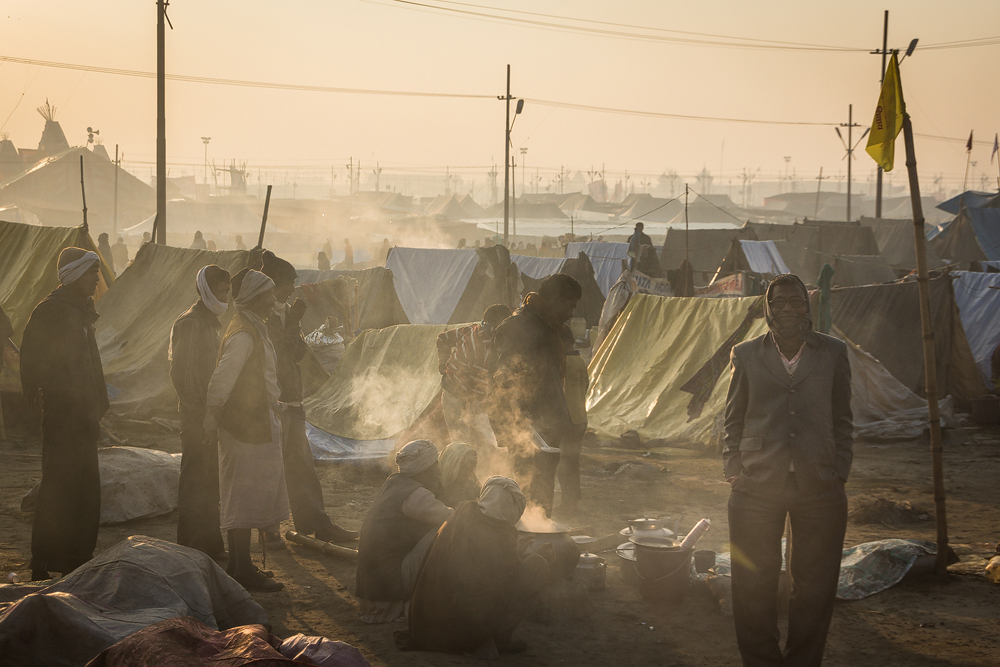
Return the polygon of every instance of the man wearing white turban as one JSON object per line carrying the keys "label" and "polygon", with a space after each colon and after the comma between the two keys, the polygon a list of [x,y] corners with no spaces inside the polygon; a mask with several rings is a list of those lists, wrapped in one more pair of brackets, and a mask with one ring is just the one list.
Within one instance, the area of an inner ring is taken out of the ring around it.
{"label": "man wearing white turban", "polygon": [[513,632],[548,579],[550,565],[542,555],[535,553],[523,559],[519,557],[517,523],[526,507],[526,499],[513,479],[495,476],[484,483],[479,501],[464,501],[438,533],[423,566],[412,597],[409,618],[409,638],[399,642],[405,647],[439,652],[470,653],[483,658],[494,658],[499,653],[523,651],[526,645],[512,640]]}
{"label": "man wearing white turban", "polygon": [[406,444],[394,457],[399,471],[389,476],[366,515],[360,532],[355,596],[359,599],[361,620],[368,623],[386,623],[404,617],[423,561],[438,529],[452,515],[452,510],[435,497],[440,490],[440,473],[437,448],[431,441],[418,440]]}
{"label": "man wearing white turban", "polygon": [[71,246],[63,250],[58,258],[58,274],[61,285],[35,307],[24,330],[21,354],[21,376],[23,395],[30,410],[42,407],[42,472],[32,530],[32,580],[50,579],[50,572],[68,573],[91,558],[97,542],[101,500],[97,445],[100,434],[100,420],[110,406],[95,334],[95,322],[99,318],[92,299],[99,281],[100,259],[96,253]]}
{"label": "man wearing white turban", "polygon": [[181,427],[182,459],[178,487],[177,543],[200,550],[219,559],[225,551],[220,531],[218,450],[215,441],[207,439],[203,427],[206,415],[207,390],[219,356],[219,332],[221,324],[218,318],[226,311],[230,277],[229,272],[214,264],[201,268],[195,281],[199,300],[175,320],[170,335],[168,353],[171,381],[177,393]]}
{"label": "man wearing white turban", "polygon": [[282,589],[283,585],[268,578],[267,574],[254,566],[250,554],[251,529],[264,530],[288,518],[288,504],[282,460],[280,391],[277,378],[275,354],[264,320],[274,306],[273,281],[260,272],[244,269],[231,280],[233,297],[237,312],[224,335],[218,364],[208,385],[204,428],[210,439],[217,437],[219,450],[221,530],[227,532],[229,551],[228,573],[247,589],[269,592]]}

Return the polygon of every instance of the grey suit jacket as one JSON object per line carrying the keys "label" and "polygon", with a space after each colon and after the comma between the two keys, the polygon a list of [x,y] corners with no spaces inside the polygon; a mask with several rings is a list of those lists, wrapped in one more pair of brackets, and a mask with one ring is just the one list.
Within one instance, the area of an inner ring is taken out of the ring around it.
{"label": "grey suit jacket", "polygon": [[809,335],[793,379],[789,379],[772,336],[768,333],[735,346],[731,354],[732,373],[726,408],[723,465],[726,478],[738,476],[734,489],[765,495],[777,495],[783,491],[792,462],[800,489],[817,492],[831,488],[838,478],[846,483],[853,458],[853,423],[851,407],[851,372],[845,343],[833,337],[816,333]]}

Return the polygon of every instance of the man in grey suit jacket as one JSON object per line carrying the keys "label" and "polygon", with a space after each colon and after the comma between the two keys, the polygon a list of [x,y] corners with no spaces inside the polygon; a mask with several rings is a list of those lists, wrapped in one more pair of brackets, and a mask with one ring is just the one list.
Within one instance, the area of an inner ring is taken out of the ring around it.
{"label": "man in grey suit jacket", "polygon": [[[733,348],[731,381],[727,400],[723,459],[724,473],[732,488],[728,509],[733,560],[732,579],[734,617],[737,639],[745,667],[795,667],[820,665],[834,605],[847,518],[847,501],[844,489],[852,462],[853,428],[851,406],[851,372],[845,343],[812,330],[807,289],[798,277],[788,274],[776,276],[765,292],[765,313],[770,332]],[[781,543],[787,515],[790,519],[792,539],[789,569],[792,582],[787,643],[782,652],[778,624],[778,584],[782,561]]]}

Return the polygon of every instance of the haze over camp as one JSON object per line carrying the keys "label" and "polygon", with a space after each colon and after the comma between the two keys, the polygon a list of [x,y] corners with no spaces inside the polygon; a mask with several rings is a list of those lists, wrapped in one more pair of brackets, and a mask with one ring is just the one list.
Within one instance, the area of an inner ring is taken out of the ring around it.
{"label": "haze over camp", "polygon": [[1000,651],[1000,458],[1000,92],[989,84],[1000,63],[1000,6],[996,2],[841,4],[348,0],[336,3],[122,1],[85,4],[13,2],[0,17],[0,526],[0,665],[308,664],[323,667],[498,665],[993,666]]}

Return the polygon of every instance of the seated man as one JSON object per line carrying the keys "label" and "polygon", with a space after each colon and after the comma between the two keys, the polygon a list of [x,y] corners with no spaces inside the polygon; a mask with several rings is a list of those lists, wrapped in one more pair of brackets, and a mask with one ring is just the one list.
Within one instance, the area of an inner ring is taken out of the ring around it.
{"label": "seated man", "polygon": [[440,490],[440,472],[437,447],[428,440],[418,440],[409,443],[398,452],[395,459],[399,472],[390,475],[373,502],[365,518],[360,532],[355,595],[360,602],[359,616],[365,623],[387,623],[404,617],[424,558],[439,528],[452,514],[452,510],[435,497]]}
{"label": "seated man", "polygon": [[531,603],[547,582],[550,567],[545,558],[537,553],[523,559],[519,558],[517,524],[527,503],[516,482],[508,478],[495,476],[485,482],[479,501],[464,501],[441,529],[429,552],[413,593],[409,617],[409,637],[408,648],[441,652],[472,653],[484,658],[496,657],[497,652],[517,652],[525,649],[523,642],[513,643],[512,634],[519,622],[529,612]]}
{"label": "seated man", "polygon": [[478,500],[481,489],[476,473],[478,461],[478,455],[476,450],[468,444],[461,442],[452,442],[440,456],[439,463],[441,470],[441,482],[442,492],[438,498],[448,506],[456,508],[463,502],[467,500]]}

